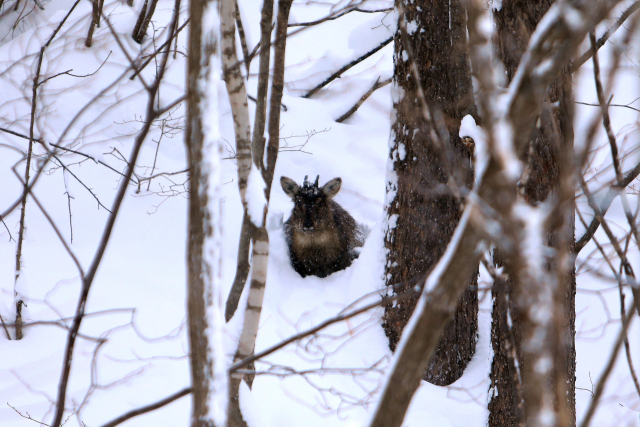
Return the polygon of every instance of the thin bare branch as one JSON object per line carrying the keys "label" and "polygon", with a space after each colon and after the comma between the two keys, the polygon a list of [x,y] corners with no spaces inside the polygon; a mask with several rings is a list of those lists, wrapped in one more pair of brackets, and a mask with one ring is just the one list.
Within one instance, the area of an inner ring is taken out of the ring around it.
{"label": "thin bare branch", "polygon": [[373,55],[389,44],[393,41],[393,37],[390,37],[375,48],[366,53],[358,58],[353,60],[335,72],[322,82],[318,85],[301,97],[305,98],[309,98],[347,71],[351,68]]}
{"label": "thin bare branch", "polygon": [[4,330],[6,334],[8,340],[11,340],[11,337],[6,325],[3,318],[2,317],[0,313],[0,321],[2,324]]}
{"label": "thin bare branch", "polygon": [[[594,217],[582,236],[576,241],[575,246],[574,253],[577,254],[582,250],[591,239],[600,226],[598,219]],[[599,205],[600,212],[605,215],[616,196],[620,194],[620,187],[618,183],[611,185],[606,195],[601,201]],[[627,186],[640,175],[640,163],[627,173],[620,184],[624,188]]]}
{"label": "thin bare branch", "polygon": [[130,419],[143,414],[156,410],[185,396],[192,392],[192,388],[184,388],[184,389],[169,396],[159,401],[142,407],[128,412],[113,420],[101,426],[102,427],[114,427]]}
{"label": "thin bare branch", "polygon": [[580,177],[580,184],[584,193],[587,198],[589,206],[594,212],[595,217],[601,225],[617,254],[624,266],[625,274],[628,281],[630,281],[632,291],[638,314],[640,317],[640,289],[633,269],[627,258],[621,248],[617,238],[614,234],[599,208],[594,196],[589,190],[586,183],[582,177]]}
{"label": "thin bare branch", "polygon": [[623,181],[618,154],[618,150],[615,136],[611,127],[611,122],[608,108],[608,104],[605,100],[604,92],[600,78],[600,69],[596,45],[595,31],[591,31],[589,34],[590,41],[592,49],[592,57],[594,68],[594,77],[598,101],[602,112],[603,122],[604,127],[609,141],[613,165],[616,176],[616,179],[619,185]]}
{"label": "thin bare branch", "polygon": [[[134,142],[130,158],[125,173],[126,179],[121,182],[115,198],[111,214],[107,220],[101,239],[93,259],[87,272],[82,278],[82,286],[81,293],[73,322],[68,334],[63,361],[63,367],[58,389],[56,409],[52,426],[59,427],[65,410],[66,392],[72,364],[75,342],[84,316],[86,304],[91,286],[98,268],[108,245],[117,216],[125,196],[137,157],[153,122],[156,117],[154,107],[155,101],[167,64],[169,53],[167,50],[163,55],[158,72],[157,78],[150,90],[146,110],[146,119]],[[168,38],[171,39],[175,33],[177,25],[176,14],[174,11],[171,23]],[[105,17],[108,26],[113,31],[109,20]]]}
{"label": "thin bare branch", "polygon": [[381,82],[379,81],[379,77],[374,84],[350,109],[336,120],[336,122],[341,123],[347,119],[358,110],[363,103],[377,90],[387,85],[392,82],[393,78],[392,77]]}
{"label": "thin bare branch", "polygon": [[[130,80],[133,80],[158,54],[163,53],[164,48],[170,45],[171,40],[166,40],[162,45],[146,58],[145,62],[141,66],[137,68],[133,67],[135,71],[130,78]],[[190,21],[190,16],[177,30],[174,36],[174,38],[188,25]]]}
{"label": "thin bare branch", "polygon": [[[22,246],[24,238],[26,211],[26,204],[28,192],[31,191],[30,184],[31,161],[33,152],[35,119],[37,103],[37,93],[42,65],[45,51],[55,37],[75,8],[78,4],[80,0],[76,0],[65,16],[53,32],[45,44],[41,47],[37,62],[35,76],[33,77],[30,119],[29,134],[29,142],[24,175],[24,186],[21,201],[21,211],[20,215],[18,241],[16,253],[15,276],[15,282],[17,283],[21,273],[21,266]],[[19,306],[21,302],[18,298],[16,310],[20,314]],[[17,291],[14,284],[14,297],[17,297]],[[17,333],[16,339],[21,339],[21,333]]]}
{"label": "thin bare branch", "polygon": [[629,310],[629,315],[622,319],[622,325],[614,346],[603,372],[597,383],[594,393],[586,414],[581,422],[580,427],[588,427],[596,410],[601,398],[610,375],[616,362],[619,351],[627,334],[628,329],[634,317],[631,312],[633,311],[633,306],[637,305],[637,301],[633,301]]}
{"label": "thin bare branch", "polygon": [[[44,207],[39,201],[33,192],[30,191],[31,198],[32,198],[47,220],[51,226],[65,249],[75,264],[81,277],[85,276],[84,275],[84,271],[79,261],[67,243],[59,229],[54,222]],[[14,173],[21,182],[26,186],[24,182],[14,168]]]}
{"label": "thin bare branch", "polygon": [[[229,367],[229,373],[232,373],[250,364],[275,352],[291,343],[299,341],[304,338],[312,335],[329,326],[351,318],[363,313],[371,309],[398,301],[403,301],[413,297],[421,292],[420,286],[417,286],[406,291],[392,296],[384,296],[379,300],[349,312],[340,314],[332,318],[326,320],[316,326],[287,338],[272,346],[260,352],[254,354],[247,358],[237,362]],[[395,287],[399,288],[407,282],[403,282]]]}
{"label": "thin bare branch", "polygon": [[388,13],[394,10],[393,8],[389,8],[373,10],[360,9],[356,7],[354,8],[348,8],[345,10],[335,12],[323,18],[314,21],[299,23],[288,24],[288,27],[308,27],[317,25],[327,21],[335,20],[352,12],[371,13],[379,13],[383,12]]}
{"label": "thin bare branch", "polygon": [[[624,340],[625,351],[628,365],[631,377],[639,397],[640,397],[640,383],[634,368],[629,341],[627,335],[625,335]],[[621,319],[625,319],[627,315],[626,316],[625,301],[625,295],[622,288],[622,283],[623,282],[619,281],[618,286],[620,301],[620,307]],[[624,267],[621,262],[620,267],[620,276]],[[627,248],[630,239],[627,239]]]}
{"label": "thin bare branch", "polygon": [[[620,26],[635,12],[640,8],[640,1],[636,1],[624,12],[612,27],[610,27],[596,43],[596,51],[600,49]],[[593,49],[589,49],[576,60],[572,62],[570,71],[573,73],[579,69],[584,63],[592,57],[593,53]]]}

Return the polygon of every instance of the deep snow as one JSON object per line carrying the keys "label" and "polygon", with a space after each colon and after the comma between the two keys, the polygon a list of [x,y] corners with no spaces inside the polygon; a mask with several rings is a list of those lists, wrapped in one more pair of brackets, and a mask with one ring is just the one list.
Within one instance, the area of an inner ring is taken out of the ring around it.
{"label": "deep snow", "polygon": [[[288,41],[286,85],[280,133],[288,150],[279,153],[267,222],[270,235],[269,273],[256,352],[335,315],[366,294],[371,295],[357,304],[375,300],[383,286],[382,237],[390,115],[390,86],[380,89],[344,124],[334,122],[380,77],[385,80],[392,74],[392,45],[387,46],[308,100],[298,97],[345,63],[386,39],[393,30],[393,15],[353,13],[301,32]],[[98,426],[129,410],[159,400],[189,384],[185,317],[186,175],[181,174],[154,179],[150,190],[131,185],[89,298],[88,313],[80,332],[88,337],[77,342],[69,393],[72,415],[66,425]],[[252,392],[243,387],[240,401],[251,426],[365,426],[392,356],[379,323],[381,308],[325,329],[316,337],[289,346],[256,364],[258,370],[272,370],[273,375],[257,375]],[[371,231],[359,259],[349,268],[324,279],[298,276],[290,265],[281,225],[293,206],[276,181],[282,174],[297,180],[318,174],[323,181],[340,176],[344,182],[336,200]],[[55,144],[71,119],[91,98],[121,75],[129,64],[105,24],[96,30],[92,49],[83,47],[92,7],[82,1],[44,56],[43,77],[71,69],[76,76],[92,73],[108,58],[98,73],[86,78],[56,77],[41,87],[36,135]],[[23,341],[8,341],[0,334],[0,426],[34,426],[34,422],[20,417],[8,404],[40,421],[49,422],[67,333],[57,325],[28,326]],[[77,271],[36,205],[28,201],[21,293],[26,296],[25,321],[56,321],[73,315],[80,286]],[[483,291],[477,352],[463,377],[449,388],[423,383],[414,398],[404,426],[485,426],[490,358],[490,295]],[[596,264],[606,274],[602,261],[586,259],[593,247],[586,247],[580,255],[577,304],[577,410],[580,417],[589,402],[589,389],[599,376],[618,328],[618,290],[592,293],[615,285],[587,271]],[[138,80],[129,81],[129,73],[79,117],[62,143],[123,171],[124,165],[114,148],[127,156],[147,98]],[[20,34],[0,47],[0,127],[28,134],[31,86],[24,79],[33,75],[35,55],[73,1],[56,0]],[[72,247],[85,269],[91,260],[108,214],[88,191],[57,167],[39,179],[35,192],[69,242],[69,191],[73,230]],[[622,353],[593,425],[612,426],[639,426],[640,401],[629,378],[625,357]],[[160,122],[145,141],[137,173],[150,177],[159,139],[160,144],[154,173],[183,171],[186,165],[180,105],[164,125],[178,127],[171,138],[160,135]],[[242,214],[233,159],[223,162],[223,295],[233,282]],[[108,209],[121,177],[90,159],[70,167]],[[0,224],[0,315],[11,320],[16,244]],[[132,11],[123,2],[106,0],[105,11],[133,57],[142,52],[130,37],[140,3]],[[185,426],[189,416],[189,398],[184,398],[160,410],[129,421],[127,425]],[[160,96],[165,105],[183,94],[187,32],[180,34],[177,60],[171,62]],[[613,126],[626,139],[626,170],[637,160],[638,112],[614,107]],[[10,168],[21,155],[0,144],[0,212],[22,192]],[[637,72],[631,52],[614,91],[616,104],[632,102],[638,94]],[[260,1],[239,0],[250,48],[258,41]],[[295,2],[290,23],[318,19],[331,11],[331,3]],[[225,86],[218,84],[222,139],[231,151],[235,145]],[[589,62],[576,77],[577,101],[596,102]],[[161,0],[155,13],[158,44],[165,39],[161,28],[170,16],[173,1]],[[596,108],[576,105],[576,146],[584,139],[584,125]],[[240,311],[225,328],[226,352],[231,358],[241,322]],[[612,174],[602,169],[611,163],[605,148],[595,155],[593,172],[603,184]],[[0,143],[26,150],[25,140],[0,132]],[[4,218],[13,239],[17,238],[19,210]],[[617,200],[607,216],[624,228],[625,220]],[[635,357],[639,356],[639,326],[629,331]],[[392,6],[390,1],[366,2],[368,10]],[[67,165],[84,160],[79,155],[61,155]],[[290,375],[280,367],[311,371],[304,376]],[[250,76],[247,92],[255,96],[255,75]],[[610,49],[604,48],[600,58],[605,68]],[[142,74],[151,82],[153,63]],[[631,258],[636,266],[640,258],[634,249]],[[95,337],[108,339],[99,347]],[[144,53],[152,50],[147,38]],[[606,143],[602,131],[597,142]]]}

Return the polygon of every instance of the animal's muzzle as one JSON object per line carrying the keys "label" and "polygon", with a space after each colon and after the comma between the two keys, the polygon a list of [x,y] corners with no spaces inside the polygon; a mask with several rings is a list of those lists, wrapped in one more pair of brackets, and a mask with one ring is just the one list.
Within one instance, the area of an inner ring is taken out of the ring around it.
{"label": "animal's muzzle", "polygon": [[314,232],[315,231],[315,227],[313,221],[309,218],[307,217],[303,223],[302,226],[302,230],[306,233]]}

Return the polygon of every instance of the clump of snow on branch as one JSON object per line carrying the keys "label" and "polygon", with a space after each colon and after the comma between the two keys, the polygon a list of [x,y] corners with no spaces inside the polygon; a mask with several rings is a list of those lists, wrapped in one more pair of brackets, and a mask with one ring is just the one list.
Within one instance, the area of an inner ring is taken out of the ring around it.
{"label": "clump of snow on branch", "polygon": [[459,137],[471,137],[474,141],[475,146],[474,151],[475,170],[478,172],[475,175],[476,183],[483,174],[485,168],[488,163],[489,157],[486,132],[482,128],[476,124],[475,119],[470,115],[466,115],[462,120],[459,132]]}
{"label": "clump of snow on branch", "polygon": [[247,211],[253,224],[259,228],[263,225],[264,208],[266,204],[266,199],[264,191],[266,186],[261,174],[257,169],[253,163],[252,168],[248,177],[246,198],[247,200]]}

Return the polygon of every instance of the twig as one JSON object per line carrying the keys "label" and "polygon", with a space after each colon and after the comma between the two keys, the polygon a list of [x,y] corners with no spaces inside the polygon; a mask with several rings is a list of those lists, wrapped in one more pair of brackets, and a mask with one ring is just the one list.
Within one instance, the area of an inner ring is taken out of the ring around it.
{"label": "twig", "polygon": [[[53,427],[59,427],[65,410],[66,392],[72,364],[74,346],[83,318],[90,289],[109,242],[116,219],[126,193],[127,187],[133,172],[133,167],[140,152],[143,143],[155,118],[154,102],[165,71],[169,55],[168,50],[162,58],[157,77],[149,92],[148,101],[146,109],[146,119],[143,127],[137,136],[133,146],[131,156],[126,171],[126,179],[119,187],[115,198],[112,213],[107,220],[98,248],[87,272],[82,278],[82,288],[73,322],[68,334],[63,361],[63,367],[59,384]],[[177,17],[175,11],[169,26],[168,40],[172,39],[175,33],[177,25]],[[108,19],[105,17],[108,26],[113,31]]]}
{"label": "twig", "polygon": [[[122,73],[111,83],[104,88],[95,96],[81,108],[69,122],[62,133],[58,138],[58,144],[62,141],[75,123],[89,108],[94,103],[102,96],[116,85],[121,79],[125,77],[129,69],[127,69]],[[38,181],[45,167],[52,158],[52,154],[47,154],[42,161],[40,169],[39,169],[29,185],[30,190]],[[5,217],[11,213],[20,203],[22,198],[18,198],[11,204],[0,215]]]}
{"label": "twig", "polygon": [[[29,134],[29,144],[24,175],[24,187],[21,202],[21,211],[19,225],[20,223],[16,254],[15,275],[15,283],[17,283],[20,275],[21,267],[22,246],[24,237],[26,210],[27,195],[30,190],[29,184],[34,138],[35,116],[37,101],[37,90],[39,86],[38,82],[44,57],[44,53],[75,8],[78,4],[80,0],[76,0],[68,12],[53,32],[45,44],[41,47],[38,59],[35,76],[33,80]],[[19,312],[18,308],[21,301],[18,299],[16,310]],[[14,296],[18,295],[14,283]],[[16,338],[20,339],[17,334]]]}
{"label": "twig", "polygon": [[[62,234],[40,202],[31,190],[29,193],[34,201],[45,217],[50,224],[59,239],[63,245],[65,249],[76,265],[77,268],[81,277],[84,276],[84,272],[80,263],[71,249],[67,244]],[[18,179],[24,184],[14,167],[13,170]]]}
{"label": "twig", "polygon": [[375,48],[350,62],[335,72],[321,83],[302,96],[302,98],[309,98],[331,82],[342,75],[345,72],[354,66],[368,58],[389,44],[393,41],[393,37],[390,37]]}
{"label": "twig", "polygon": [[155,112],[156,116],[160,116],[172,109],[177,105],[184,101],[186,97],[186,95],[182,95],[164,107],[159,109]]}
{"label": "twig", "polygon": [[280,349],[293,342],[298,341],[323,329],[333,324],[349,319],[376,307],[392,303],[394,301],[403,301],[421,293],[422,289],[419,287],[414,287],[402,293],[391,296],[384,296],[378,301],[366,305],[360,308],[347,313],[341,314],[332,318],[328,319],[314,327],[294,335],[264,350],[242,360],[230,366],[228,372],[232,373],[239,369]]}
{"label": "twig", "polygon": [[640,315],[640,298],[634,298],[640,295],[640,290],[638,287],[638,282],[632,267],[624,253],[622,251],[619,243],[608,224],[604,219],[603,215],[597,204],[596,200],[589,190],[583,177],[579,176],[580,184],[584,193],[587,198],[589,206],[594,212],[595,217],[601,225],[621,261],[624,265],[625,273],[628,279],[632,279],[631,288],[639,317]]}
{"label": "twig", "polygon": [[10,238],[9,242],[14,241],[16,240],[13,238],[9,229],[5,222],[3,217],[1,215],[0,217],[0,221],[5,227],[8,233]]}
{"label": "twig", "polygon": [[[640,8],[640,1],[636,1],[623,13],[613,26],[609,28],[597,42],[595,46],[597,51],[603,46],[611,36],[624,22],[630,16]],[[584,53],[576,60],[571,64],[570,72],[573,73],[578,69],[588,60],[592,57],[593,53],[593,49],[589,49]]]}
{"label": "twig", "polygon": [[[160,46],[160,47],[147,57],[146,61],[139,67],[133,67],[134,71],[133,75],[130,78],[132,81],[158,54],[162,52],[162,50],[171,43],[171,40],[167,40],[167,41]],[[174,36],[175,37],[188,25],[190,21],[190,16],[177,30]]]}
{"label": "twig", "polygon": [[[160,144],[164,133],[165,122],[163,121],[161,129],[161,131],[159,139],[157,143],[154,159],[151,172],[150,174],[152,177],[155,170],[157,160],[157,156],[159,151]],[[147,192],[148,190],[149,192],[151,183],[151,178],[150,180],[149,178],[148,183]],[[138,186],[138,193],[140,190],[140,186]]]}
{"label": "twig", "polygon": [[[138,187],[138,189],[136,193],[140,193],[140,187],[141,183],[145,181],[149,181],[149,182],[153,179],[162,176],[171,176],[180,174],[185,173],[191,171],[188,169],[187,169],[175,172],[166,172],[158,173],[158,174],[143,178],[139,178]],[[148,188],[147,191],[149,191]]]}
{"label": "twig", "polygon": [[130,419],[143,414],[153,411],[162,407],[178,399],[191,393],[193,388],[186,388],[182,390],[159,401],[137,409],[128,412],[100,427],[114,427]]}
{"label": "twig", "polygon": [[[37,423],[45,426],[50,427],[50,425],[39,421],[31,417],[27,411],[26,415],[22,414],[19,410],[12,406],[7,402],[7,405],[11,408],[19,415],[24,418]],[[74,415],[74,413],[71,413],[65,420],[61,425],[61,426],[65,424],[70,418],[70,417]]]}
{"label": "twig", "polygon": [[623,179],[620,169],[620,165],[618,157],[618,150],[615,136],[611,127],[611,124],[607,102],[605,102],[604,93],[600,77],[600,68],[596,46],[595,31],[591,31],[589,34],[590,41],[592,49],[592,56],[594,68],[593,71],[598,101],[601,109],[603,120],[603,124],[609,141],[613,165],[616,176],[617,183],[620,184]]}
{"label": "twig", "polygon": [[[52,157],[59,162],[63,169],[70,174],[95,198],[98,203],[98,205],[110,213],[113,213],[106,206],[102,204],[95,193],[75,175],[52,151],[51,153]],[[49,151],[48,148],[47,151]]]}
{"label": "twig", "polygon": [[378,78],[372,87],[364,94],[362,96],[354,105],[354,106],[336,120],[336,122],[341,123],[348,119],[352,114],[356,112],[361,105],[378,89],[383,87],[389,84],[394,79],[392,77],[382,82],[379,81],[380,77]]}
{"label": "twig", "polygon": [[637,301],[634,301],[631,306],[629,315],[622,319],[622,325],[615,344],[603,373],[597,383],[595,391],[591,402],[580,426],[581,427],[588,427],[598,405],[608,379],[617,359],[618,354],[632,320],[635,316],[632,315],[633,307]]}
{"label": "twig", "polygon": [[1,313],[0,315],[0,321],[2,324],[4,330],[9,341],[10,339],[11,341],[11,337],[6,325],[3,318],[2,317]]}
{"label": "twig", "polygon": [[[623,188],[628,186],[631,182],[637,178],[640,173],[640,162],[624,177],[621,183],[612,185],[606,195],[600,203],[599,208],[600,212],[605,215],[614,199],[620,192],[620,185]],[[594,217],[582,236],[575,243],[574,253],[578,254],[591,239],[600,226],[598,219]]]}
{"label": "twig", "polygon": [[[635,111],[640,112],[640,109],[635,108],[630,106],[630,105],[608,103],[607,105],[610,107],[621,107],[628,108]],[[577,101],[575,101],[575,104],[583,105],[588,106],[600,107],[600,104],[589,103]]]}
{"label": "twig", "polygon": [[73,241],[73,234],[72,221],[71,204],[70,202],[73,197],[68,193],[68,191],[64,193],[68,196],[68,206],[69,214],[70,234],[70,242],[72,245]]}
{"label": "twig", "polygon": [[79,75],[71,74],[72,69],[68,70],[64,72],[58,73],[45,79],[37,85],[40,86],[42,85],[46,82],[52,79],[61,75],[67,75],[73,77],[80,78],[84,78],[92,76],[96,74],[103,67],[110,56],[112,52],[111,50],[105,59],[99,67],[94,71],[88,74],[84,75]]}
{"label": "twig", "polygon": [[[108,208],[101,203],[96,194],[79,179],[60,159],[55,153],[51,151],[47,148],[45,143],[40,139],[33,138],[33,141],[42,144],[45,149],[48,153],[50,157],[52,157],[57,160],[62,168],[69,173],[95,198],[99,205],[109,212],[111,212]],[[113,168],[105,163],[100,161],[96,161],[93,157],[80,152],[65,148],[56,144],[48,144],[54,147],[77,154],[81,155],[105,166],[119,174],[123,176],[123,174]],[[25,139],[29,139],[29,137],[13,131],[6,129],[0,128],[0,130],[14,135]],[[137,183],[132,180],[132,182]]]}
{"label": "twig", "polygon": [[[136,68],[135,62],[130,56],[128,51],[122,43],[118,35],[111,24],[109,18],[103,14],[103,17],[107,24],[108,28],[122,52],[127,59],[131,68]],[[149,86],[141,75],[138,75],[139,80],[148,93],[152,93],[152,88]]]}
{"label": "twig", "polygon": [[[119,171],[104,162],[100,160],[97,160],[93,157],[84,153],[67,148],[53,143],[48,144],[56,148],[76,154],[80,155],[86,158],[93,160],[96,164],[100,164],[106,167],[115,172],[123,177],[127,177]],[[137,185],[138,183],[132,176],[131,182]],[[0,129],[1,131],[5,129]]]}
{"label": "twig", "polygon": [[389,12],[393,11],[393,8],[380,9],[374,10],[365,10],[361,9],[357,8],[351,8],[341,12],[338,11],[328,16],[317,20],[308,22],[288,24],[288,27],[305,27],[314,26],[322,23],[328,21],[335,20],[352,12],[370,13]]}
{"label": "twig", "polygon": [[[636,373],[634,368],[633,363],[629,342],[627,335],[625,335],[624,340],[625,351],[630,373],[635,387],[639,397],[640,397],[640,384]],[[618,281],[618,286],[620,302],[620,308],[621,318],[626,318],[625,301],[625,295],[622,288],[622,282]],[[621,275],[623,268],[622,262],[620,268],[620,275]],[[630,239],[627,239],[627,249],[628,245]]]}

